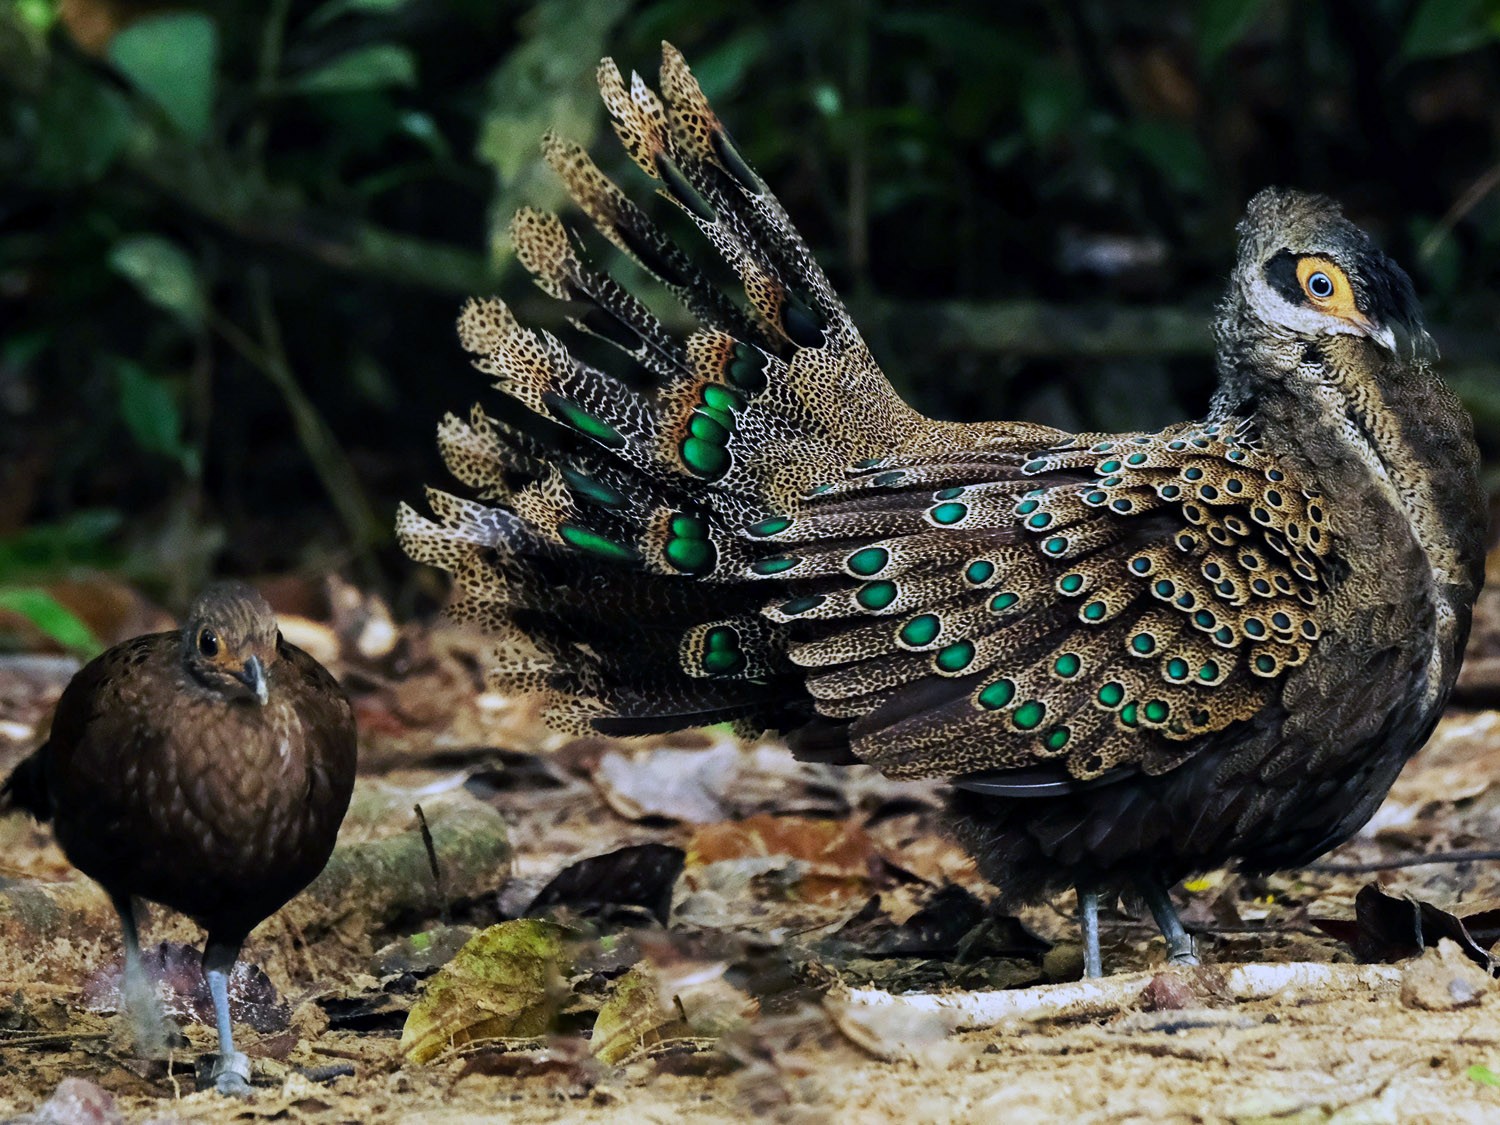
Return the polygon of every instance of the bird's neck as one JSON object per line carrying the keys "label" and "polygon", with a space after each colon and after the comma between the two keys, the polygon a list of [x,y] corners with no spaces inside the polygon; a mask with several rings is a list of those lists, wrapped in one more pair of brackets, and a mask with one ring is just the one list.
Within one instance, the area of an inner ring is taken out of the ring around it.
{"label": "bird's neck", "polygon": [[1390,566],[1391,536],[1405,526],[1425,557],[1439,617],[1439,645],[1453,669],[1467,634],[1471,605],[1482,580],[1486,506],[1478,478],[1479,459],[1470,418],[1446,384],[1426,363],[1402,364],[1364,337],[1329,335],[1310,343],[1275,339],[1262,331],[1237,336],[1254,342],[1229,346],[1221,336],[1220,383],[1212,413],[1248,418],[1266,450],[1290,463],[1334,502],[1329,506],[1342,514],[1342,532],[1355,568]]}

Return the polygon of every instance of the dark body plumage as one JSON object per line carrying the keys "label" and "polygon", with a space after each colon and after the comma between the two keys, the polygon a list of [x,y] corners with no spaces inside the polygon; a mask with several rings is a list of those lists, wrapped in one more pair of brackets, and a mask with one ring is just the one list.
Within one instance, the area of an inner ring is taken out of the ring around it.
{"label": "dark body plumage", "polygon": [[573,303],[576,326],[616,344],[646,377],[623,379],[585,364],[552,336],[523,329],[499,301],[471,304],[460,321],[461,340],[508,398],[499,414],[446,419],[438,436],[450,469],[480,500],[430,493],[435,522],[404,508],[398,527],[409,554],[455,574],[454,614],[495,631],[502,686],[549,694],[555,721],[624,735],[732,719],[748,730],[779,729],[804,756],[871,763],[893,776],[950,778],[954,827],[1004,894],[1018,900],[1076,884],[1090,926],[1100,893],[1140,889],[1182,960],[1192,956],[1164,889],[1185,874],[1235,861],[1262,870],[1306,862],[1358,829],[1436,722],[1455,678],[1482,572],[1483,507],[1470,421],[1439,377],[1409,279],[1325,198],[1275,190],[1256,196],[1242,222],[1239,258],[1217,321],[1220,385],[1207,418],[1150,433],[1074,435],[1027,423],[945,423],[922,417],[897,398],[777,201],[739,156],[676,52],[666,48],[659,95],[604,63],[600,86],[626,149],[740,274],[747,308],[724,296],[578,149],[549,137],[544,151],[599,232],[662,279],[703,325],[685,341],[672,336],[638,301],[588,264],[557,218],[523,211],[512,228],[518,254],[548,293]]}
{"label": "dark body plumage", "polygon": [[142,636],[115,646],[87,664],[70,682],[58,704],[47,742],[19,766],[0,792],[4,802],[50,822],[68,859],[112,895],[126,928],[127,973],[137,972],[131,899],[143,898],[185,913],[208,931],[204,971],[229,971],[249,931],[285,904],[322,870],[332,849],[351,795],[357,759],[352,709],[334,678],[310,656],[282,639],[267,603],[246,586],[214,587],[196,602],[182,630]]}

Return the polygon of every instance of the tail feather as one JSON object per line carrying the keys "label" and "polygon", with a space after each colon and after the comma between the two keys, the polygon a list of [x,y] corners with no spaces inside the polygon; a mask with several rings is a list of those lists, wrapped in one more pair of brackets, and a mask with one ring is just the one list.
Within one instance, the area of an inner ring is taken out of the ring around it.
{"label": "tail feather", "polygon": [[648,215],[607,178],[581,147],[550,134],[543,141],[543,153],[575,202],[602,235],[625,254],[663,283],[680,303],[703,325],[721,330],[734,337],[768,350],[777,347],[771,335],[747,316],[706,274],[649,219]]}
{"label": "tail feather", "polygon": [[45,744],[16,766],[0,788],[0,814],[14,810],[27,812],[40,822],[48,822],[52,817],[52,808],[50,794],[46,783],[45,758],[48,749]]}
{"label": "tail feather", "polygon": [[[479,500],[429,493],[430,520],[403,506],[397,528],[407,552],[456,576],[451,614],[494,632],[503,686],[549,693],[548,714],[617,731],[721,719],[786,730],[816,716],[801,666],[818,647],[880,646],[873,634],[829,639],[850,622],[804,612],[815,601],[848,602],[849,556],[873,546],[893,553],[893,574],[912,568],[913,589],[940,590],[922,577],[972,558],[978,542],[999,553],[1014,536],[938,537],[916,497],[1004,477],[992,503],[1004,507],[1021,489],[1015,441],[985,449],[946,440],[963,427],[925,420],[896,396],[788,215],[733,144],[678,53],[664,45],[660,95],[607,59],[599,66],[600,91],[623,147],[738,276],[739,293],[726,293],[576,146],[549,135],[543,153],[599,234],[659,278],[699,323],[680,339],[645,304],[589,261],[585,247],[554,215],[522,210],[511,227],[515,251],[545,293],[565,303],[573,330],[601,338],[655,377],[644,391],[580,360],[553,334],[527,329],[500,300],[470,301],[459,321],[460,342],[513,406],[443,419],[438,438],[449,469]],[[933,464],[934,454],[957,446],[973,451]],[[821,497],[818,515],[798,516],[810,497]],[[881,690],[897,690],[899,677],[881,672]]]}

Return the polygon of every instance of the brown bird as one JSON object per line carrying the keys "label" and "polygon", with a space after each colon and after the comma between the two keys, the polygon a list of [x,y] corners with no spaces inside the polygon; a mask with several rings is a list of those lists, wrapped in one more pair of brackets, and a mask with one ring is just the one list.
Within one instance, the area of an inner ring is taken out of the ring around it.
{"label": "brown bird", "polygon": [[698,322],[681,335],[594,264],[557,217],[523,210],[512,227],[517,255],[574,323],[626,354],[603,372],[557,337],[525,328],[501,301],[472,302],[460,319],[460,340],[502,394],[496,410],[443,421],[438,440],[450,469],[476,499],[430,492],[433,520],[403,508],[398,527],[408,553],[455,575],[454,615],[493,630],[502,686],[545,694],[557,723],[628,735],[733,720],[745,731],[783,730],[801,755],[867,762],[894,776],[948,779],[952,824],[987,874],[1012,901],[1077,887],[1089,974],[1100,973],[1097,916],[1101,895],[1140,893],[1180,962],[1196,957],[1167,892],[1184,875],[1229,863],[1260,872],[1304,864],[1357,831],[1437,722],[1454,683],[1482,574],[1485,510],[1471,421],[1439,375],[1410,278],[1325,197],[1268,188],[1251,200],[1216,327],[1219,386],[1205,417],[1149,432],[1074,434],[1027,422],[946,422],[926,418],[899,399],[780,204],[734,145],[677,52],[665,47],[659,94],[606,59],[599,72],[604,101],[627,152],[739,277],[726,292],[576,146],[548,137],[543,151],[602,238],[659,277]]}
{"label": "brown bird", "polygon": [[351,796],[356,766],[356,733],[351,706],[335,679],[317,661],[282,638],[271,608],[257,592],[241,584],[212,586],[194,603],[180,631],[143,635],[107,650],[75,674],[58,703],[47,742],[18,766],[0,790],[0,808],[14,807],[51,823],[68,860],[106,889],[121,920],[126,958],[126,999],[139,1028],[155,1001],[141,961],[134,899],[145,899],[187,914],[207,930],[203,967],[215,1008],[220,1051],[213,1072],[216,1088],[225,1095],[249,1091],[249,1061],[234,1048],[227,993],[228,978],[247,934],[307,885],[325,867]]}

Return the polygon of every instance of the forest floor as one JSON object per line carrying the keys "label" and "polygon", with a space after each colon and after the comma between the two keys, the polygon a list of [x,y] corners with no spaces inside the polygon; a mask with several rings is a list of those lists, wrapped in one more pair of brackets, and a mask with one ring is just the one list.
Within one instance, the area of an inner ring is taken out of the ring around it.
{"label": "forest floor", "polygon": [[[1083,987],[1071,896],[1010,918],[988,912],[990,890],[939,826],[937,787],[797,763],[774,741],[749,746],[714,731],[626,741],[549,734],[528,705],[484,690],[482,641],[443,627],[395,626],[381,603],[336,584],[328,591],[269,590],[289,636],[335,668],[354,697],[361,728],[361,776],[339,849],[325,876],[252,935],[235,988],[237,1034],[255,1062],[255,1095],[241,1103],[195,1091],[195,1057],[214,1046],[189,923],[156,909],[145,933],[162,964],[161,994],[187,1039],[168,1059],[134,1059],[118,1017],[119,934],[104,896],[70,868],[45,831],[16,816],[0,822],[0,1119],[57,1122],[286,1120],[299,1122],[692,1121],[1445,1122],[1500,1122],[1500,987],[1484,969],[1500,938],[1500,861],[1477,859],[1398,867],[1399,860],[1500,844],[1500,710],[1500,597],[1484,603],[1460,700],[1362,834],[1313,868],[1259,879],[1217,872],[1176,889],[1206,967],[1165,969],[1163,943],[1127,902],[1104,921],[1106,980]],[[0,770],[34,748],[74,663],[41,652],[0,658]],[[102,633],[140,631],[155,619],[150,608],[128,598]]]}

